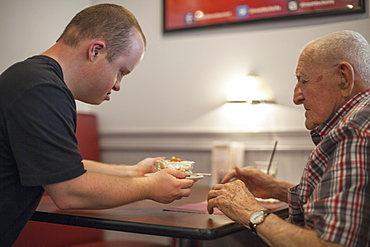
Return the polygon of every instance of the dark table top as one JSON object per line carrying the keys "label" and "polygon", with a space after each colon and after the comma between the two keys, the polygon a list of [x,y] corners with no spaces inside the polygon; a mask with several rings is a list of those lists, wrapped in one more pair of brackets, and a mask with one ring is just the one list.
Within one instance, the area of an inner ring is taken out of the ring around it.
{"label": "dark table top", "polygon": [[[162,209],[193,203],[198,203],[206,200],[209,188],[194,186],[190,196],[174,202],[170,204],[161,204],[148,200],[137,202],[127,205],[111,209],[101,210],[59,210],[48,195],[43,197],[39,206],[30,220],[61,224],[120,231],[170,237],[203,240],[210,240],[225,236],[245,229],[244,226],[236,223],[224,215],[215,215],[167,211]],[[287,213],[286,209],[275,212],[281,217],[285,217]]]}

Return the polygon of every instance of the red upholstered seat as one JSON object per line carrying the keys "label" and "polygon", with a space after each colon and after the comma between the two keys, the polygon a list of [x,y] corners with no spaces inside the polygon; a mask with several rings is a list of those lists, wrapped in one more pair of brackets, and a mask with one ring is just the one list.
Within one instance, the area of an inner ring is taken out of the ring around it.
{"label": "red upholstered seat", "polygon": [[165,247],[167,246],[153,243],[145,242],[128,241],[124,241],[116,240],[118,241],[113,241],[97,242],[93,242],[82,244],[70,246],[68,247]]}
{"label": "red upholstered seat", "polygon": [[99,139],[97,119],[95,115],[91,114],[78,114],[77,118],[77,122],[76,135],[78,142],[78,146],[81,154],[83,155],[84,159],[94,160],[96,161],[100,161],[100,152]]}
{"label": "red upholstered seat", "polygon": [[23,230],[21,235],[14,244],[13,247],[165,247],[165,245],[156,244],[156,243],[143,242],[119,240],[105,241],[104,238],[104,234],[103,230],[97,229],[63,225],[39,222],[29,221]]}
{"label": "red upholstered seat", "polygon": [[14,247],[39,247],[43,246],[48,247],[61,247],[89,242],[98,241],[104,241],[103,231],[99,229],[95,229],[63,225],[47,223],[31,221],[29,221],[19,237],[13,246]]}

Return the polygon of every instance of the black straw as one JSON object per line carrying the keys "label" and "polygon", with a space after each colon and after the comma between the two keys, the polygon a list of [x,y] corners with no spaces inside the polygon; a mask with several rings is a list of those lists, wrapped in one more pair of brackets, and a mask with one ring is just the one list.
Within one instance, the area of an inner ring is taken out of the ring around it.
{"label": "black straw", "polygon": [[267,174],[271,174],[269,173],[270,171],[271,165],[274,157],[278,141],[276,139],[274,146],[271,157],[269,163],[267,171]]}

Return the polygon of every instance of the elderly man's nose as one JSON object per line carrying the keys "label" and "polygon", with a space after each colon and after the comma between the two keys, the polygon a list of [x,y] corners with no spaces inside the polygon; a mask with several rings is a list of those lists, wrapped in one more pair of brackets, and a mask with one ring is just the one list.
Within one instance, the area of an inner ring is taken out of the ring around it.
{"label": "elderly man's nose", "polygon": [[294,89],[293,102],[297,105],[299,105],[303,103],[304,98],[301,90],[297,83]]}

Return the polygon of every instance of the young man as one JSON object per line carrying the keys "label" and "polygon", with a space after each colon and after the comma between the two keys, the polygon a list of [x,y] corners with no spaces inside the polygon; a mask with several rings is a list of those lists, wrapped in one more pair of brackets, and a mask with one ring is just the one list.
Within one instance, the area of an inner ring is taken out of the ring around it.
{"label": "young man", "polygon": [[[297,82],[294,92],[294,103],[298,105],[302,104],[305,109],[305,127],[311,131],[312,139],[316,146],[309,159],[299,184],[295,185],[273,179],[272,177],[250,167],[237,168],[226,175],[222,182],[226,183],[232,178],[241,179],[227,184],[215,185],[208,195],[208,209],[211,214],[215,206],[232,219],[250,228],[271,246],[370,246],[370,240],[370,126],[370,48],[368,42],[358,33],[350,31],[339,31],[313,41],[305,46],[300,56],[296,70]],[[289,223],[271,214],[258,204],[254,196],[262,198],[275,198],[289,203]]]}
{"label": "young man", "polygon": [[148,198],[165,204],[189,195],[194,181],[185,179],[186,175],[178,171],[171,170],[161,171],[149,177],[142,176],[146,173],[155,171],[154,164],[155,160],[162,157],[146,159],[133,166],[104,164],[86,160],[79,154],[75,135],[76,123],[76,114],[75,99],[92,104],[98,104],[110,99],[112,90],[119,91],[121,79],[126,75],[132,72],[142,59],[145,51],[146,42],[145,37],[135,17],[126,9],[120,6],[111,4],[101,4],[87,8],[76,15],[69,24],[61,36],[53,46],[41,55],[32,57],[9,68],[0,76],[0,236],[1,246],[11,246],[38,205],[45,189],[60,209],[101,209],[114,207]]}

